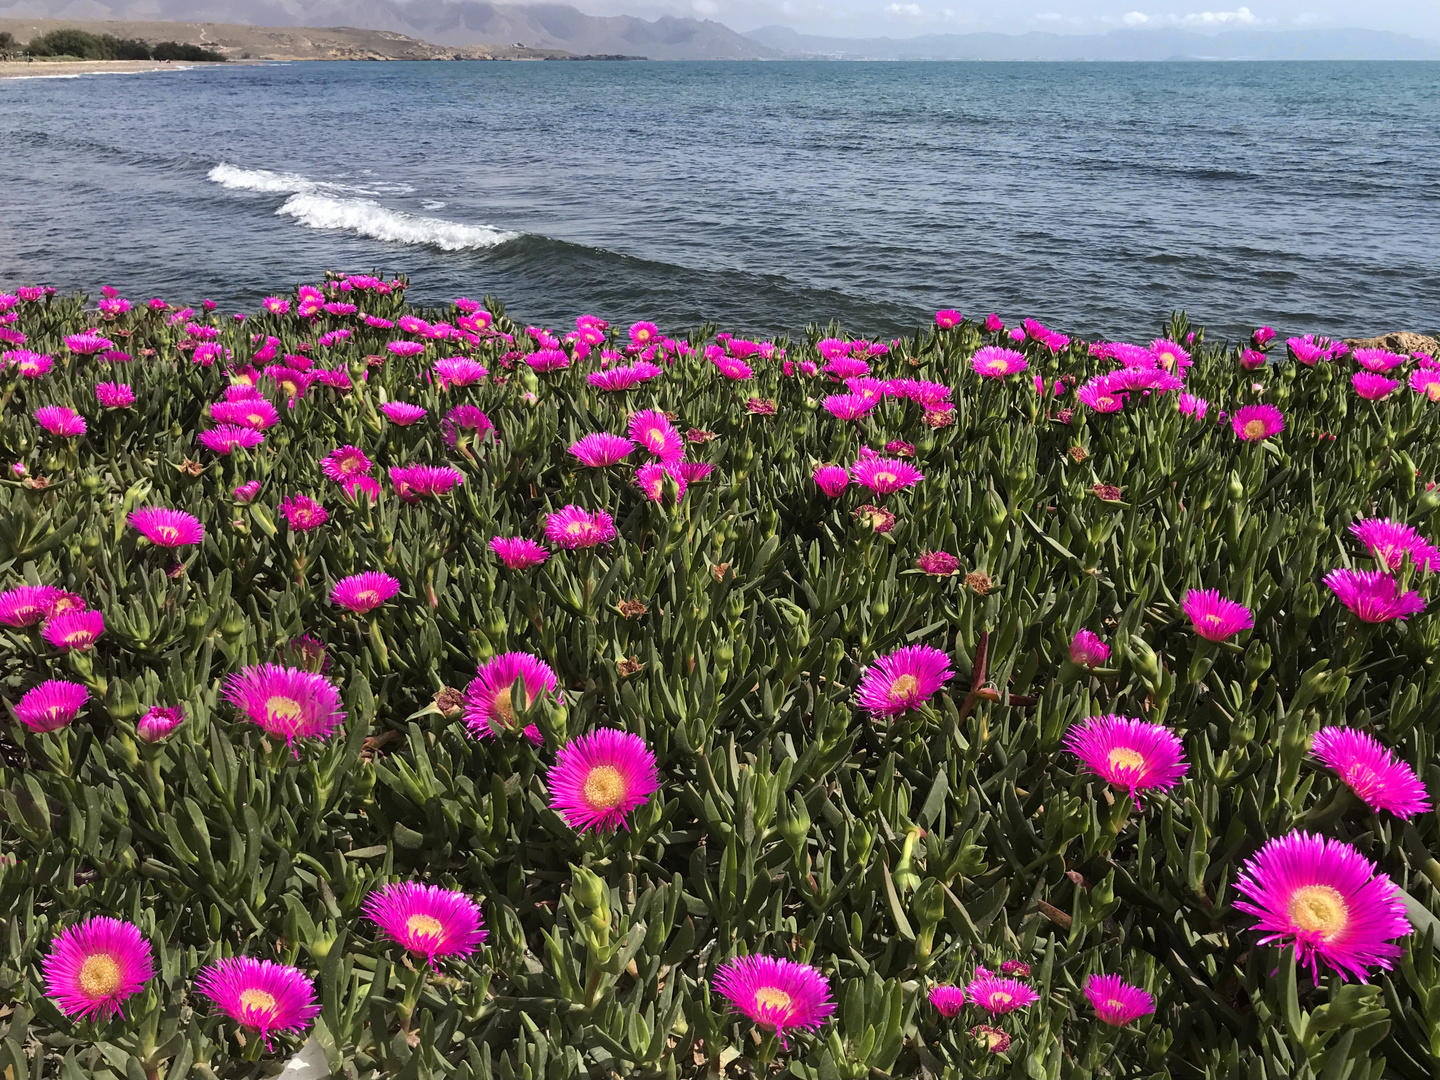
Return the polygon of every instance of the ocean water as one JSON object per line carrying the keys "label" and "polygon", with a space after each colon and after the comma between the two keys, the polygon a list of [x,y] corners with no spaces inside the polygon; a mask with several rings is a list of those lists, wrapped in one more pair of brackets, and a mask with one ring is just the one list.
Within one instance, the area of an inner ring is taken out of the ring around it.
{"label": "ocean water", "polygon": [[1429,63],[1160,64],[431,62],[238,65],[129,76],[0,80],[0,286],[40,283],[242,305],[331,269],[410,274],[418,301],[496,294],[516,317],[558,326],[587,311],[621,322],[647,316],[669,329],[713,320],[734,331],[778,332],[836,320],[852,332],[889,333],[915,328],[941,306],[1016,320],[1028,314],[1068,332],[1142,338],[1176,307],[1220,335],[1240,336],[1256,325],[1348,335],[1440,327],[1440,65]]}

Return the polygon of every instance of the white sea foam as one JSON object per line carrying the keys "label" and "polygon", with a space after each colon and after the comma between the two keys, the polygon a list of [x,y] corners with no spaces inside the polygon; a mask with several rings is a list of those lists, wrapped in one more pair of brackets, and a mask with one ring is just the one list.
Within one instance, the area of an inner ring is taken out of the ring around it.
{"label": "white sea foam", "polygon": [[369,182],[359,185],[335,181],[314,180],[300,174],[262,169],[248,169],[222,162],[209,170],[208,179],[230,190],[243,190],[274,194],[323,193],[342,195],[376,196],[386,194],[409,195],[415,189],[407,183]]}
{"label": "white sea foam", "polygon": [[296,192],[276,211],[278,215],[290,216],[309,228],[347,231],[381,241],[433,247],[448,251],[490,248],[515,238],[520,234],[498,230],[484,225],[468,225],[440,218],[419,216],[386,207],[369,199],[357,198],[337,198],[316,192]]}

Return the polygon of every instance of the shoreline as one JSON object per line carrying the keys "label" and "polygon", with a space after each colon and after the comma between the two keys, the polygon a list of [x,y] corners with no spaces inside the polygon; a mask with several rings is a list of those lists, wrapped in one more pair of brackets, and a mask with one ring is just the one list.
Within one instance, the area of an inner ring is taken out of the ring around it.
{"label": "shoreline", "polygon": [[188,71],[197,65],[183,61],[155,61],[129,60],[93,61],[89,60],[61,61],[35,59],[31,61],[0,61],[0,79],[41,79],[74,78],[90,75]]}

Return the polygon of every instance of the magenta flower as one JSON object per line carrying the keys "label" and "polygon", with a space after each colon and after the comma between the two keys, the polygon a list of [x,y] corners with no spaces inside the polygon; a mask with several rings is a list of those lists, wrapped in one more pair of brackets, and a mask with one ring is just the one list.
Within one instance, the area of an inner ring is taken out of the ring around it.
{"label": "magenta flower", "polygon": [[1276,406],[1269,404],[1256,404],[1242,407],[1236,410],[1231,419],[1232,427],[1237,437],[1243,441],[1254,441],[1274,436],[1285,429],[1283,414]]}
{"label": "magenta flower", "polygon": [[127,408],[134,404],[136,399],[132,387],[127,384],[111,382],[101,382],[96,384],[94,390],[97,401],[102,407],[112,409]]}
{"label": "magenta flower", "polygon": [[1221,596],[1218,590],[1192,590],[1187,591],[1181,610],[1192,620],[1192,627],[1198,635],[1212,641],[1222,641],[1254,625],[1252,612],[1247,607]]}
{"label": "magenta flower", "polygon": [[663,496],[666,478],[672,478],[677,486],[676,503],[683,499],[688,484],[683,475],[670,465],[656,462],[652,462],[637,468],[635,474],[635,481],[649,501],[660,502]]}
{"label": "magenta flower", "polygon": [[976,968],[975,978],[965,987],[965,993],[970,1002],[995,1016],[1002,1015],[1034,1004],[1038,999],[1038,994],[1031,986],[1016,979],[995,975],[983,968]]}
{"label": "magenta flower", "polygon": [[943,577],[949,577],[957,573],[960,565],[957,557],[947,552],[941,551],[931,551],[923,553],[916,559],[916,567],[930,576]]}
{"label": "magenta flower", "polygon": [[553,544],[567,550],[592,547],[607,542],[615,537],[616,533],[613,518],[606,511],[589,512],[575,505],[567,505],[561,511],[547,515],[545,529],[547,539]]}
{"label": "magenta flower", "polygon": [[931,1003],[942,1016],[953,1017],[959,1014],[965,1003],[964,987],[946,984],[933,987],[928,996]]}
{"label": "magenta flower", "polygon": [[822,400],[822,406],[837,419],[844,421],[856,420],[868,414],[879,403],[880,397],[855,393],[829,395]]}
{"label": "magenta flower", "polygon": [[226,678],[224,696],[235,708],[269,735],[284,739],[299,757],[293,741],[302,738],[328,739],[345,718],[338,689],[322,676],[305,670],[268,663],[246,667]]}
{"label": "magenta flower", "polygon": [[1411,372],[1408,383],[1411,389],[1427,398],[1432,402],[1440,402],[1440,371],[1432,368],[1420,368]]}
{"label": "magenta flower", "polygon": [[629,335],[632,345],[642,347],[652,344],[659,336],[659,331],[657,325],[651,322],[642,321],[634,323],[629,329]]}
{"label": "magenta flower", "polygon": [[476,406],[468,404],[461,404],[454,407],[440,423],[447,445],[453,448],[458,446],[459,431],[469,431],[475,433],[477,438],[494,429],[494,425],[485,413]]}
{"label": "magenta flower", "polygon": [[383,933],[409,951],[425,957],[428,964],[434,968],[437,959],[449,956],[468,957],[483,943],[488,935],[479,905],[461,891],[413,882],[384,885],[368,894],[363,905],[364,914],[379,926]]}
{"label": "magenta flower", "polygon": [[731,1002],[733,1007],[762,1028],[776,1032],[783,1047],[788,1047],[788,1036],[792,1031],[817,1029],[834,1011],[835,1005],[828,980],[814,966],[786,959],[763,956],[747,956],[733,959],[720,965],[712,981],[713,989]]}
{"label": "magenta flower", "polygon": [[1123,399],[1111,391],[1108,385],[1102,378],[1090,381],[1076,390],[1076,397],[1080,402],[1098,413],[1112,413],[1120,411],[1123,407]]}
{"label": "magenta flower", "polygon": [[1404,362],[1404,357],[1384,349],[1366,348],[1353,350],[1352,358],[1364,368],[1369,371],[1382,373],[1392,369]]}
{"label": "magenta flower", "polygon": [[636,735],[611,728],[600,728],[570,741],[558,751],[555,765],[548,774],[547,782],[551,795],[550,805],[572,829],[612,832],[619,827],[629,828],[626,819],[630,812],[647,801],[659,788],[656,758],[643,739]]}
{"label": "magenta flower", "polygon": [[408,358],[416,356],[424,352],[426,346],[421,342],[405,340],[398,340],[386,343],[386,350],[397,357]]}
{"label": "magenta flower", "polygon": [[525,354],[523,358],[525,363],[537,372],[542,373],[568,368],[571,363],[570,357],[566,354],[564,350],[557,347],[547,347]]}
{"label": "magenta flower", "polygon": [[1179,784],[1188,771],[1180,739],[1162,724],[1110,715],[1092,717],[1071,727],[1065,737],[1066,748],[1077,756],[1087,768],[1109,784],[1127,791],[1139,811],[1139,792],[1155,789],[1168,790]]}
{"label": "magenta flower", "polygon": [[1143,989],[1126,983],[1117,975],[1098,975],[1088,977],[1084,984],[1084,993],[1099,1020],[1113,1026],[1122,1027],[1143,1016],[1155,1013],[1155,1001],[1152,995]]}
{"label": "magenta flower", "polygon": [[868,375],[871,369],[869,363],[857,356],[834,355],[828,358],[827,363],[823,366],[823,371],[835,378],[843,380]]}
{"label": "magenta flower", "polygon": [[116,347],[114,342],[94,332],[85,332],[64,337],[66,346],[71,352],[83,355],[89,355]]}
{"label": "magenta flower", "polygon": [[549,551],[537,542],[526,538],[497,537],[490,541],[491,548],[508,569],[525,569],[545,562],[550,556]]}
{"label": "magenta flower", "polygon": [[56,599],[63,595],[63,591],[53,586],[27,586],[15,587],[0,594],[0,623],[17,628],[36,624],[45,616]]}
{"label": "magenta flower", "polygon": [[1378,623],[1397,619],[1403,621],[1425,609],[1426,603],[1417,591],[1410,591],[1400,596],[1395,578],[1382,571],[1360,571],[1336,568],[1326,575],[1324,582],[1347,608],[1365,622]]}
{"label": "magenta flower", "polygon": [[102,612],[90,610],[70,610],[53,615],[47,619],[42,628],[42,638],[53,647],[67,651],[85,651],[91,648],[105,630]]}
{"label": "magenta flower", "polygon": [[1176,342],[1165,339],[1158,339],[1152,342],[1150,349],[1159,367],[1167,371],[1177,371],[1181,368],[1190,366],[1192,362],[1188,351]]}
{"label": "magenta flower", "polygon": [[233,495],[238,503],[247,504],[253,501],[261,489],[261,480],[251,480],[233,489]]}
{"label": "magenta flower", "polygon": [[146,743],[154,743],[166,737],[184,722],[186,716],[180,707],[170,707],[154,706],[136,722],[136,733]]}
{"label": "magenta flower", "polygon": [[1398,887],[1370,861],[1346,843],[1303,832],[1295,832],[1269,841],[1243,865],[1234,886],[1245,899],[1235,901],[1234,908],[1255,916],[1261,944],[1294,944],[1298,964],[1307,965],[1318,984],[1318,964],[1324,963],[1347,981],[1349,974],[1365,983],[1372,967],[1391,969],[1393,959],[1402,955],[1404,950],[1391,942],[1412,932]]}
{"label": "magenta flower", "polygon": [[279,508],[286,518],[289,526],[292,530],[300,532],[310,531],[324,524],[329,518],[328,511],[318,502],[306,495],[298,494],[282,501]]}
{"label": "magenta flower", "polygon": [[939,691],[955,675],[950,666],[950,656],[943,651],[927,645],[911,645],[879,658],[866,670],[855,693],[856,704],[875,716],[892,716],[915,708]]}
{"label": "magenta flower", "polygon": [[573,455],[584,465],[591,467],[604,467],[616,464],[625,459],[635,448],[635,444],[628,438],[607,433],[594,433],[583,437],[569,447],[569,453]]}
{"label": "magenta flower", "polygon": [[1093,669],[1104,665],[1109,658],[1111,651],[1110,646],[1091,631],[1082,629],[1075,634],[1070,644],[1070,659],[1076,664]]}
{"label": "magenta flower", "polygon": [[1252,336],[1253,342],[1258,346],[1263,346],[1275,338],[1276,334],[1275,330],[1268,326],[1262,326],[1253,331]]}
{"label": "magenta flower", "polygon": [[264,437],[261,432],[250,427],[233,424],[221,424],[213,428],[197,433],[196,439],[202,446],[220,455],[229,455],[239,449],[251,449],[264,443]]}
{"label": "magenta flower", "polygon": [[656,365],[643,361],[638,361],[634,364],[591,373],[587,377],[588,385],[604,391],[614,392],[627,390],[661,374],[662,370]]}
{"label": "magenta flower", "polygon": [[203,525],[196,517],[183,511],[159,507],[143,507],[131,512],[127,522],[154,545],[169,549],[201,543],[205,534]]}
{"label": "magenta flower", "polygon": [[936,312],[935,321],[938,329],[946,330],[954,328],[962,321],[963,316],[958,310],[950,309],[943,309]]}
{"label": "magenta flower", "polygon": [[380,497],[380,483],[372,477],[363,474],[349,477],[342,482],[342,492],[347,499],[357,503],[362,495],[369,503],[373,504]]}
{"label": "magenta flower", "polygon": [[682,491],[686,485],[704,480],[714,471],[714,465],[707,462],[695,462],[680,460],[665,467],[681,482]]}
{"label": "magenta flower", "polygon": [[1028,367],[1028,363],[1023,354],[1015,350],[992,345],[980,348],[971,360],[971,368],[978,374],[987,378],[1001,379],[1009,375],[1025,371]]}
{"label": "magenta flower", "polygon": [[61,438],[69,438],[85,434],[87,430],[86,420],[68,407],[51,405],[37,408],[33,414],[35,421],[46,431]]}
{"label": "magenta flower", "polygon": [[1002,974],[1027,978],[1031,977],[1031,969],[1029,965],[1021,961],[1013,959],[1007,959],[1001,963],[1000,969]]}
{"label": "magenta flower", "polygon": [[248,957],[221,958],[203,969],[196,978],[195,988],[233,1020],[256,1031],[267,1049],[273,1051],[272,1035],[286,1031],[303,1032],[320,1010],[311,980],[297,968],[267,960],[258,960]]}
{"label": "magenta flower", "polygon": [[1358,519],[1349,529],[1362,543],[1376,560],[1391,571],[1399,570],[1407,557],[1418,568],[1429,570],[1440,570],[1440,551],[1419,535],[1413,527],[1386,518]]}
{"label": "magenta flower", "polygon": [[22,377],[32,380],[40,378],[53,369],[54,359],[48,355],[22,349],[3,353],[3,359],[8,363],[13,363]]}
{"label": "magenta flower", "polygon": [[710,359],[719,372],[728,379],[735,381],[741,381],[751,378],[753,374],[751,367],[742,360],[726,355],[722,352],[718,355],[711,356]]}
{"label": "magenta flower", "polygon": [[848,472],[843,466],[828,464],[817,467],[813,474],[813,479],[825,495],[832,498],[838,497],[845,491],[850,479]]}
{"label": "magenta flower", "polygon": [[631,439],[663,462],[672,462],[684,457],[684,444],[680,434],[663,412],[651,409],[636,413],[630,419],[628,430]]}
{"label": "magenta flower", "polygon": [[863,457],[852,465],[850,470],[855,481],[879,494],[889,494],[915,484],[924,479],[924,475],[910,463],[902,459],[877,457]]}
{"label": "magenta flower", "polygon": [[434,363],[433,370],[437,381],[443,386],[447,387],[467,386],[476,383],[488,374],[488,370],[480,363],[467,357],[455,357],[438,360]]}
{"label": "magenta flower", "polygon": [[357,614],[367,614],[394,597],[400,590],[400,582],[386,573],[371,571],[345,577],[336,582],[331,591],[330,598],[332,603],[344,607]]}
{"label": "magenta flower", "polygon": [[342,482],[354,476],[369,474],[374,465],[361,449],[352,445],[346,445],[331,451],[321,462],[321,470],[325,476],[333,481]]}
{"label": "magenta flower", "polygon": [[1209,403],[1204,399],[1188,393],[1181,393],[1178,399],[1178,408],[1181,414],[1189,416],[1196,420],[1204,419],[1208,410]]}
{"label": "magenta flower", "polygon": [[1388,379],[1382,375],[1372,371],[1357,371],[1352,376],[1352,385],[1358,395],[1367,400],[1379,400],[1384,398],[1401,386],[1400,381]]}
{"label": "magenta flower", "polygon": [[969,1034],[976,1043],[991,1053],[1004,1053],[1011,1045],[1011,1036],[1001,1029],[988,1025],[981,1024],[973,1027],[969,1030]]}
{"label": "magenta flower", "polygon": [[1402,761],[1370,734],[1354,729],[1333,726],[1321,728],[1312,738],[1311,751],[1322,763],[1335,770],[1352,791],[1374,811],[1386,810],[1405,820],[1430,809],[1431,804],[1424,785],[1410,765]]}
{"label": "magenta flower", "polygon": [[62,680],[51,679],[41,683],[24,694],[15,708],[16,717],[34,732],[42,734],[60,729],[70,724],[89,700],[89,691],[83,685]]}
{"label": "magenta flower", "polygon": [[424,408],[404,402],[395,401],[382,404],[379,408],[391,422],[401,426],[408,426],[417,422],[423,418],[427,412]]}
{"label": "magenta flower", "polygon": [[67,1017],[88,1019],[103,1022],[122,1012],[122,1003],[141,990],[154,975],[153,956],[150,944],[135,925],[104,916],[94,916],[64,930],[52,939],[50,951],[41,961],[46,993]]}
{"label": "magenta flower", "polygon": [[[541,695],[555,692],[559,683],[554,672],[545,662],[530,654],[521,652],[507,652],[493,657],[478,667],[477,674],[465,691],[464,719],[472,735],[481,739],[498,736],[516,729],[516,711],[513,696],[516,680],[523,680],[526,708],[532,706]],[[528,725],[522,733],[538,746],[543,741],[536,725]]]}
{"label": "magenta flower", "polygon": [[407,502],[415,502],[421,497],[434,497],[447,494],[455,487],[464,483],[464,476],[458,469],[448,466],[417,464],[409,466],[392,466],[389,471],[390,478],[399,496]]}

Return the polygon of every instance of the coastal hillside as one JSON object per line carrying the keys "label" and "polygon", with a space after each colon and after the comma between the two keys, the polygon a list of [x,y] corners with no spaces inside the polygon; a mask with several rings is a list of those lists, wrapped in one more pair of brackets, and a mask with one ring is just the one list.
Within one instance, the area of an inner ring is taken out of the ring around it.
{"label": "coastal hillside", "polygon": [[366,0],[342,3],[336,0],[43,0],[0,0],[0,19],[63,19],[65,25],[80,25],[75,20],[210,22],[275,28],[356,27],[402,35],[444,47],[513,46],[586,55],[625,55],[667,60],[779,58],[782,53],[715,22],[666,16],[652,21],[630,16],[589,16],[566,4],[518,5],[465,2]]}

